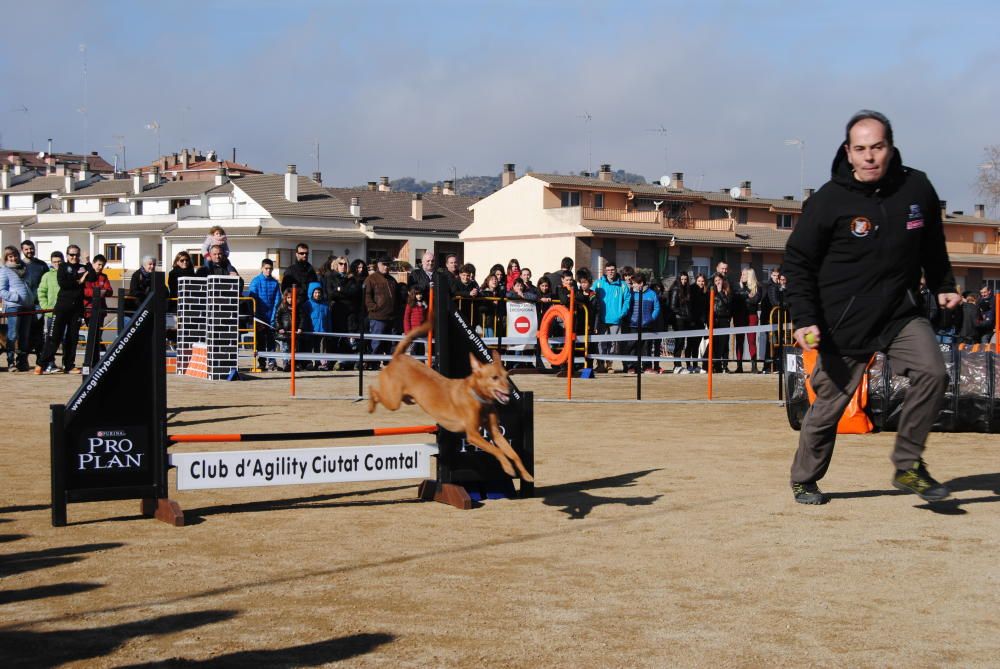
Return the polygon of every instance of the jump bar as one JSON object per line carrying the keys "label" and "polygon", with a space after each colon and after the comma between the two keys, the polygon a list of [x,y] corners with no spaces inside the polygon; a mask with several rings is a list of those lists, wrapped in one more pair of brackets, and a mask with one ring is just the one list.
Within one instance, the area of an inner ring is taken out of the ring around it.
{"label": "jump bar", "polygon": [[351,438],[416,434],[427,433],[432,434],[438,431],[437,425],[394,427],[331,431],[291,433],[209,434],[190,434],[168,435],[168,440],[172,443],[206,443],[229,442],[251,442],[305,440]]}

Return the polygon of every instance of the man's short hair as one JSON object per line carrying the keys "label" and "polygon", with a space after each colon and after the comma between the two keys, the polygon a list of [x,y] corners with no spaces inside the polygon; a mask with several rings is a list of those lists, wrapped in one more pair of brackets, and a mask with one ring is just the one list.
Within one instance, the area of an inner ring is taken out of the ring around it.
{"label": "man's short hair", "polygon": [[387,255],[381,255],[377,258],[376,263],[381,264],[389,265],[391,261],[390,260]]}
{"label": "man's short hair", "polygon": [[574,265],[574,260],[569,257],[564,257],[561,262],[561,269],[572,269]]}
{"label": "man's short hair", "polygon": [[636,272],[632,277],[633,283],[646,284],[648,281],[648,275],[644,272]]}
{"label": "man's short hair", "polygon": [[572,271],[568,270],[564,270],[559,273],[560,275],[560,279],[564,279],[568,278],[572,280],[574,279],[574,275]]}
{"label": "man's short hair", "polygon": [[876,120],[884,126],[886,140],[890,145],[894,145],[892,127],[888,118],[883,114],[877,111],[866,109],[862,109],[855,113],[848,122],[846,126],[845,137],[845,144],[850,145],[850,132],[854,125],[861,121],[869,119]]}
{"label": "man's short hair", "polygon": [[261,267],[269,266],[273,268],[274,267],[274,263],[272,259],[268,258],[264,258],[261,262]]}
{"label": "man's short hair", "polygon": [[107,258],[102,254],[98,254],[93,257],[92,262],[96,262],[107,263]]}
{"label": "man's short hair", "polygon": [[219,244],[213,244],[209,247],[209,251],[210,253],[215,249],[219,249],[220,253],[223,251],[223,246]]}
{"label": "man's short hair", "polygon": [[471,275],[475,275],[476,269],[474,265],[470,263],[466,263],[459,268],[459,273],[467,273]]}
{"label": "man's short hair", "polygon": [[26,246],[33,249],[35,248],[35,245],[33,241],[29,239],[26,239],[21,242],[20,246],[23,248]]}
{"label": "man's short hair", "polygon": [[81,250],[79,246],[74,244],[71,244],[67,246],[67,254],[70,250],[74,249],[78,252],[82,251]]}
{"label": "man's short hair", "polygon": [[309,247],[308,244],[304,243],[298,243],[296,246],[296,251],[302,250],[309,251]]}

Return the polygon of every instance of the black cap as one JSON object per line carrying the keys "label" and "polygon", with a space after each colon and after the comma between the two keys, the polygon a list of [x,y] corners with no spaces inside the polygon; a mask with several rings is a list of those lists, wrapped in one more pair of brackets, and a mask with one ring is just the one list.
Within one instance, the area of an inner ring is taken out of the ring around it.
{"label": "black cap", "polygon": [[380,255],[377,259],[376,263],[379,263],[389,265],[391,261],[390,260],[388,256],[384,255]]}

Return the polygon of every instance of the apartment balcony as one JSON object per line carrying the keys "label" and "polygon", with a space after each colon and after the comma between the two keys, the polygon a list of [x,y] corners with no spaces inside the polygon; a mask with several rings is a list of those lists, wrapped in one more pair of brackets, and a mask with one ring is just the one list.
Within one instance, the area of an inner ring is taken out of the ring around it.
{"label": "apartment balcony", "polygon": [[717,231],[735,232],[736,219],[696,219],[685,216],[677,217],[668,216],[662,211],[646,211],[619,209],[597,208],[581,206],[583,221],[601,221],[617,223],[629,223],[648,224],[653,228]]}
{"label": "apartment balcony", "polygon": [[992,243],[982,242],[966,242],[946,241],[946,247],[949,253],[954,254],[989,255],[1000,255],[1000,241]]}

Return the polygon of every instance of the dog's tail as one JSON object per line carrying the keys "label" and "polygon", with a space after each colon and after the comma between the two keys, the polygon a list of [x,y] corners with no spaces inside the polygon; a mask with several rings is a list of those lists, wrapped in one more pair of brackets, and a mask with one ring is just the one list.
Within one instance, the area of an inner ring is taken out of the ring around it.
{"label": "dog's tail", "polygon": [[396,347],[393,352],[394,357],[405,353],[410,344],[417,338],[425,335],[431,331],[431,322],[428,320],[416,328],[412,329],[399,343]]}

